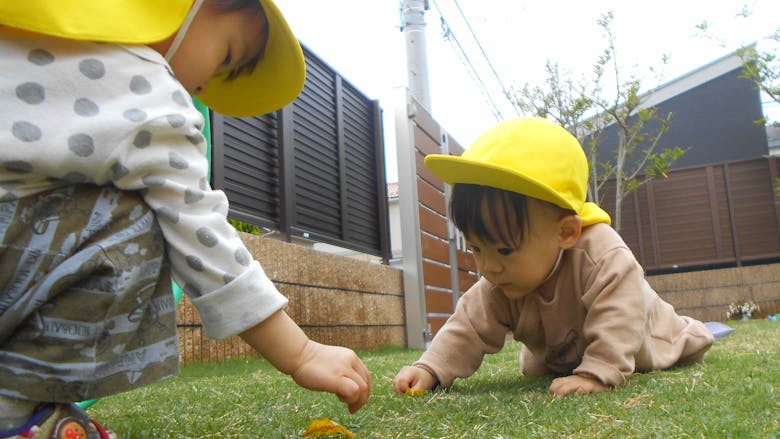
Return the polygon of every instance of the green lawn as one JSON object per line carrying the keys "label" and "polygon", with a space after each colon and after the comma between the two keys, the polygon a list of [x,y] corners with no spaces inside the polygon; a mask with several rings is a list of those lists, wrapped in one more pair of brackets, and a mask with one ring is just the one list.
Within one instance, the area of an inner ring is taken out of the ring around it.
{"label": "green lawn", "polygon": [[239,361],[186,367],[180,376],[166,382],[103,399],[88,410],[93,417],[125,438],[299,438],[311,419],[328,417],[352,430],[358,438],[667,438],[705,437],[710,438],[780,438],[780,322],[760,321],[729,322],[735,333],[717,341],[702,364],[632,376],[626,386],[611,392],[578,397],[554,398],[545,393],[551,379],[530,379],[520,376],[517,365],[519,344],[510,342],[500,354],[487,356],[482,368],[468,380],[457,380],[451,389],[414,398],[394,394],[390,382],[399,368],[417,359],[420,351],[396,349],[360,353],[373,375],[373,393],[368,404],[355,415],[349,415],[345,407],[332,395],[305,391],[261,360]]}

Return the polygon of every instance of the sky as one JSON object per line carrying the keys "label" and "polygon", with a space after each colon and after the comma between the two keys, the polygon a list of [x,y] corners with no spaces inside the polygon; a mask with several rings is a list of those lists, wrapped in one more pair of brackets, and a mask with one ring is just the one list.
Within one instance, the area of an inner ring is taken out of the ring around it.
{"label": "sky", "polygon": [[[651,3],[620,0],[429,0],[429,9],[426,13],[426,43],[432,115],[457,142],[466,147],[482,132],[499,121],[519,116],[504,95],[503,90],[539,85],[545,80],[544,67],[548,61],[554,62],[571,78],[590,77],[594,62],[607,46],[607,39],[596,21],[609,10],[614,13],[613,28],[622,76],[635,75],[642,80],[643,91],[649,90],[686,74],[721,57],[742,46],[757,42],[759,50],[775,50],[764,37],[780,29],[780,0],[657,0]],[[300,41],[370,99],[378,99],[383,110],[387,182],[397,182],[397,165],[394,116],[407,83],[406,46],[399,0],[275,0]],[[772,120],[780,120],[780,104],[768,103],[763,109]],[[705,20],[716,39],[704,37],[696,26]],[[737,17],[744,8],[752,12],[748,18]],[[450,31],[450,37],[444,37],[442,18]]]}

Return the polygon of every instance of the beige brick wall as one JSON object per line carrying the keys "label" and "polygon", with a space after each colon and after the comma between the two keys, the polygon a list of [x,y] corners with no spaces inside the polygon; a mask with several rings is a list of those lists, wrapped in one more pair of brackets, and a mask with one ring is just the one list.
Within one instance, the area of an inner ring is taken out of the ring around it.
{"label": "beige brick wall", "polygon": [[[385,265],[319,252],[302,246],[242,233],[242,238],[250,251],[260,262],[269,277],[290,302],[286,311],[312,339],[322,343],[343,345],[358,350],[368,350],[386,346],[406,346],[402,274],[400,270]],[[185,296],[177,311],[181,349],[182,363],[218,361],[236,357],[242,358],[255,356],[253,351],[236,336],[220,342],[206,338],[202,331],[197,313]]]}
{"label": "beige brick wall", "polygon": [[761,307],[761,312],[756,316],[763,318],[769,313],[774,314],[780,312],[780,264],[761,265],[672,274],[649,276],[648,281],[661,296],[675,307],[679,314],[686,315],[705,321],[725,321],[729,303],[752,300]]}

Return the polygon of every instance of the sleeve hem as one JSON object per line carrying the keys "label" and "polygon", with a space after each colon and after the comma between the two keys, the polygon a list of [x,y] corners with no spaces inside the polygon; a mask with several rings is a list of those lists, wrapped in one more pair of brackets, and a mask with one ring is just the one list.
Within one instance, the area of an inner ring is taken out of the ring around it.
{"label": "sleeve hem", "polygon": [[267,276],[258,262],[253,261],[249,270],[220,289],[192,300],[200,315],[207,336],[214,339],[224,339],[242,332],[260,323],[287,305],[288,299],[281,294]]}

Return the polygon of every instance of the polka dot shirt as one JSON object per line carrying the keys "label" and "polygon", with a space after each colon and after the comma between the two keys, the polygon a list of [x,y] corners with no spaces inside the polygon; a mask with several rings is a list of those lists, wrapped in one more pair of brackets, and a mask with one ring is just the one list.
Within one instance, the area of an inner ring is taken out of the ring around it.
{"label": "polka dot shirt", "polygon": [[206,143],[201,133],[203,118],[184,89],[172,75],[166,62],[156,51],[144,46],[125,46],[68,40],[31,34],[16,34],[0,26],[0,193],[0,202],[7,202],[72,183],[93,183],[141,193],[146,203],[155,211],[166,241],[174,278],[192,298],[199,311],[208,336],[224,338],[252,327],[286,305],[287,301],[277,290],[243,244],[234,228],[226,220],[228,204],[223,192],[210,189],[207,177]]}

